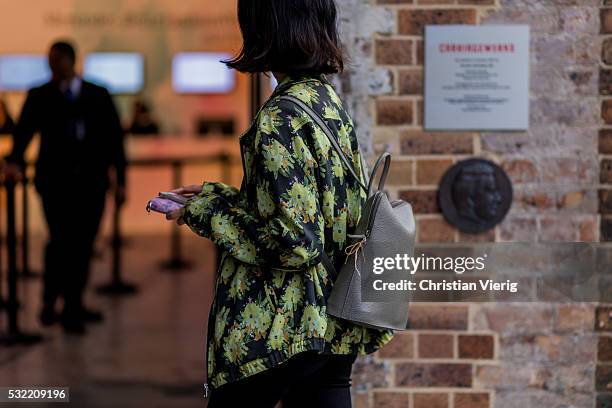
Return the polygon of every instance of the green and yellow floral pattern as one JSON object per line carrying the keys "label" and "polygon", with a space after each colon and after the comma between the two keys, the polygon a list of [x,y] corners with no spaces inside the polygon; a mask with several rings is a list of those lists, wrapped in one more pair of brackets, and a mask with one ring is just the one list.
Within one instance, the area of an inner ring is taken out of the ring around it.
{"label": "green and yellow floral pattern", "polygon": [[332,86],[323,76],[285,79],[259,113],[252,126],[240,139],[245,179],[240,190],[221,183],[204,183],[202,192],[186,207],[185,221],[195,233],[212,240],[223,252],[209,324],[208,343],[208,372],[210,385],[215,388],[274,367],[296,354],[310,350],[338,354],[367,354],[375,351],[391,340],[392,332],[369,329],[326,314],[326,302],[336,276],[330,276],[320,262],[320,256],[324,251],[335,263],[342,262],[346,237],[357,225],[366,195],[347,173],[324,133],[307,114],[289,102],[278,100],[284,93],[299,98],[320,114],[338,137],[340,146],[352,160],[357,172],[362,172],[358,146],[353,123]]}

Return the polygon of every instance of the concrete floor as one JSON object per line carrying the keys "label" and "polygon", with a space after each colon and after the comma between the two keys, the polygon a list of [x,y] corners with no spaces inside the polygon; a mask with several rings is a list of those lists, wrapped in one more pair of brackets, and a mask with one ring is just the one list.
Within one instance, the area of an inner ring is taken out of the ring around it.
{"label": "concrete floor", "polygon": [[[23,329],[40,331],[46,337],[43,343],[28,347],[0,348],[0,386],[70,386],[71,407],[204,407],[204,401],[201,397],[201,385],[204,379],[204,357],[207,313],[210,305],[214,265],[212,246],[205,240],[183,231],[183,246],[185,257],[193,262],[192,269],[182,273],[172,273],[162,270],[159,265],[169,253],[167,236],[134,236],[129,238],[124,250],[124,271],[126,279],[139,285],[138,295],[116,298],[104,297],[96,294],[91,288],[107,281],[109,274],[110,252],[102,240],[97,244],[101,254],[94,263],[87,303],[105,313],[105,323],[90,327],[85,337],[66,336],[58,326],[43,330],[37,323],[40,288],[40,279],[20,281],[22,302],[21,319]],[[42,240],[33,236],[33,257],[39,257]],[[36,407],[65,406],[65,404],[32,404]],[[4,330],[6,323],[4,316],[0,318],[0,330]],[[34,258],[33,265],[38,266],[39,262]],[[18,408],[31,405],[20,403]]]}

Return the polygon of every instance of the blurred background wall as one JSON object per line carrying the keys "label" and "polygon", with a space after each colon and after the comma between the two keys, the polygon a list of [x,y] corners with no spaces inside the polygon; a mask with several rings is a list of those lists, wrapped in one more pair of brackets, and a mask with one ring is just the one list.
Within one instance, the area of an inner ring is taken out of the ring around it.
{"label": "blurred background wall", "polygon": [[[186,52],[209,52],[233,55],[240,49],[241,39],[236,17],[236,1],[221,2],[193,0],[176,2],[157,0],[61,0],[50,2],[43,0],[29,0],[10,4],[10,13],[0,13],[0,26],[6,35],[0,36],[0,49],[3,55],[28,54],[46,55],[52,41],[65,38],[73,41],[77,48],[77,71],[82,73],[84,59],[89,53],[102,52],[139,53],[144,61],[144,85],[141,91],[133,94],[115,94],[114,99],[125,127],[129,127],[133,112],[133,102],[143,99],[151,109],[151,115],[159,126],[160,134],[156,139],[127,137],[128,156],[133,159],[162,159],[204,156],[210,151],[206,141],[198,136],[200,120],[220,120],[232,122],[233,126],[226,144],[230,146],[250,121],[247,76],[235,73],[235,84],[229,91],[222,93],[179,93],[172,87],[172,61],[176,54]],[[124,229],[135,233],[165,231],[166,226],[146,216],[143,210],[147,200],[161,190],[170,189],[174,184],[170,167],[166,165],[141,167],[135,166],[128,173],[129,199],[123,213]],[[182,179],[184,183],[199,184],[205,175],[210,179],[221,179],[218,163],[208,165],[204,162],[184,166]],[[12,117],[17,120],[25,95],[25,91],[4,91],[0,89]],[[31,209],[33,234],[43,234],[45,229],[36,195],[32,194]],[[238,185],[240,178],[240,165],[235,165],[231,182]],[[9,138],[0,138],[0,153],[4,154],[10,145]],[[34,142],[30,150],[30,157],[34,156],[37,148]],[[104,229],[108,231],[110,224],[106,221]]]}
{"label": "blurred background wall", "polygon": [[[237,128],[244,128],[248,121],[248,101],[243,98],[248,85],[246,76],[239,76],[235,87],[230,93],[221,95],[179,95],[171,88],[171,58],[178,52],[211,52],[234,53],[240,49],[241,39],[236,17],[236,1],[215,2],[208,0],[188,0],[176,2],[156,0],[59,0],[51,2],[43,0],[30,0],[11,4],[9,13],[0,13],[0,25],[4,32],[15,34],[0,36],[0,50],[7,54],[45,54],[53,41],[58,38],[74,39],[79,56],[77,66],[81,67],[85,54],[92,52],[136,52],[143,55],[145,64],[145,81],[143,91],[137,95],[117,96],[115,101],[124,119],[128,119],[133,98],[142,97],[151,102],[154,114],[160,123],[162,134],[184,134],[195,133],[196,118],[201,114],[227,116],[237,119]],[[7,94],[9,109],[14,114],[18,113],[24,98],[24,93]]]}

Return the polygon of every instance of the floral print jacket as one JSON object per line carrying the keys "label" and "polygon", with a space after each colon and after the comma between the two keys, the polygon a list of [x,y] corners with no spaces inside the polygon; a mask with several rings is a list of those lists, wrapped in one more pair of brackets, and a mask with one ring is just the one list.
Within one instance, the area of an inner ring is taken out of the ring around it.
{"label": "floral print jacket", "polygon": [[208,340],[208,379],[213,389],[271,368],[301,352],[313,350],[323,353],[346,354],[365,354],[374,352],[392,339],[392,332],[370,329],[326,314],[326,302],[335,280],[320,263],[320,255],[324,250],[334,263],[343,262],[347,233],[356,227],[366,195],[348,173],[324,133],[307,114],[290,102],[278,99],[282,94],[297,97],[321,115],[337,136],[341,147],[362,175],[361,161],[353,123],[332,86],[324,76],[285,78],[262,108],[250,128],[240,139],[244,176],[241,190],[216,182],[204,182],[202,192],[186,208],[184,220],[194,232],[212,240],[223,252],[209,321]]}

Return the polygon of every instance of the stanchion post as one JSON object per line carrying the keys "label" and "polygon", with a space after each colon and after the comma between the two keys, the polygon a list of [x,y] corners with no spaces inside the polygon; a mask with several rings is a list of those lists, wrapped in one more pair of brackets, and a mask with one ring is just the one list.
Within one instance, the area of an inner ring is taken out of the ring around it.
{"label": "stanchion post", "polygon": [[111,239],[112,258],[112,266],[111,279],[110,283],[98,287],[97,292],[104,295],[114,296],[135,294],[138,290],[137,286],[133,284],[127,283],[123,280],[121,271],[122,249],[122,236],[120,220],[121,220],[121,206],[115,198],[113,217],[112,240]]}
{"label": "stanchion post", "polygon": [[15,183],[11,180],[6,181],[7,197],[7,248],[8,262],[7,281],[8,299],[7,303],[8,317],[8,328],[9,334],[19,332],[17,316],[18,309],[17,290],[17,257],[16,236],[15,213]]}
{"label": "stanchion post", "polygon": [[[7,304],[3,296],[4,291],[3,290],[3,284],[2,280],[4,279],[4,266],[3,251],[2,249],[4,246],[3,234],[1,233],[2,229],[2,217],[0,214],[0,310],[7,308]],[[5,183],[3,179],[0,182],[0,193],[5,191]]]}
{"label": "stanchion post", "polygon": [[31,344],[40,341],[42,337],[36,334],[29,334],[19,331],[18,310],[19,304],[17,286],[17,245],[15,215],[15,181],[11,179],[6,179],[5,185],[7,196],[7,229],[6,233],[7,239],[8,271],[7,274],[8,291],[7,308],[7,333],[0,337],[0,344],[6,345]]}
{"label": "stanchion post", "polygon": [[22,261],[21,278],[34,278],[39,277],[39,274],[34,272],[30,269],[29,258],[29,250],[30,246],[29,233],[29,192],[28,190],[29,180],[24,170],[24,174],[22,188],[22,232],[21,249]]}

